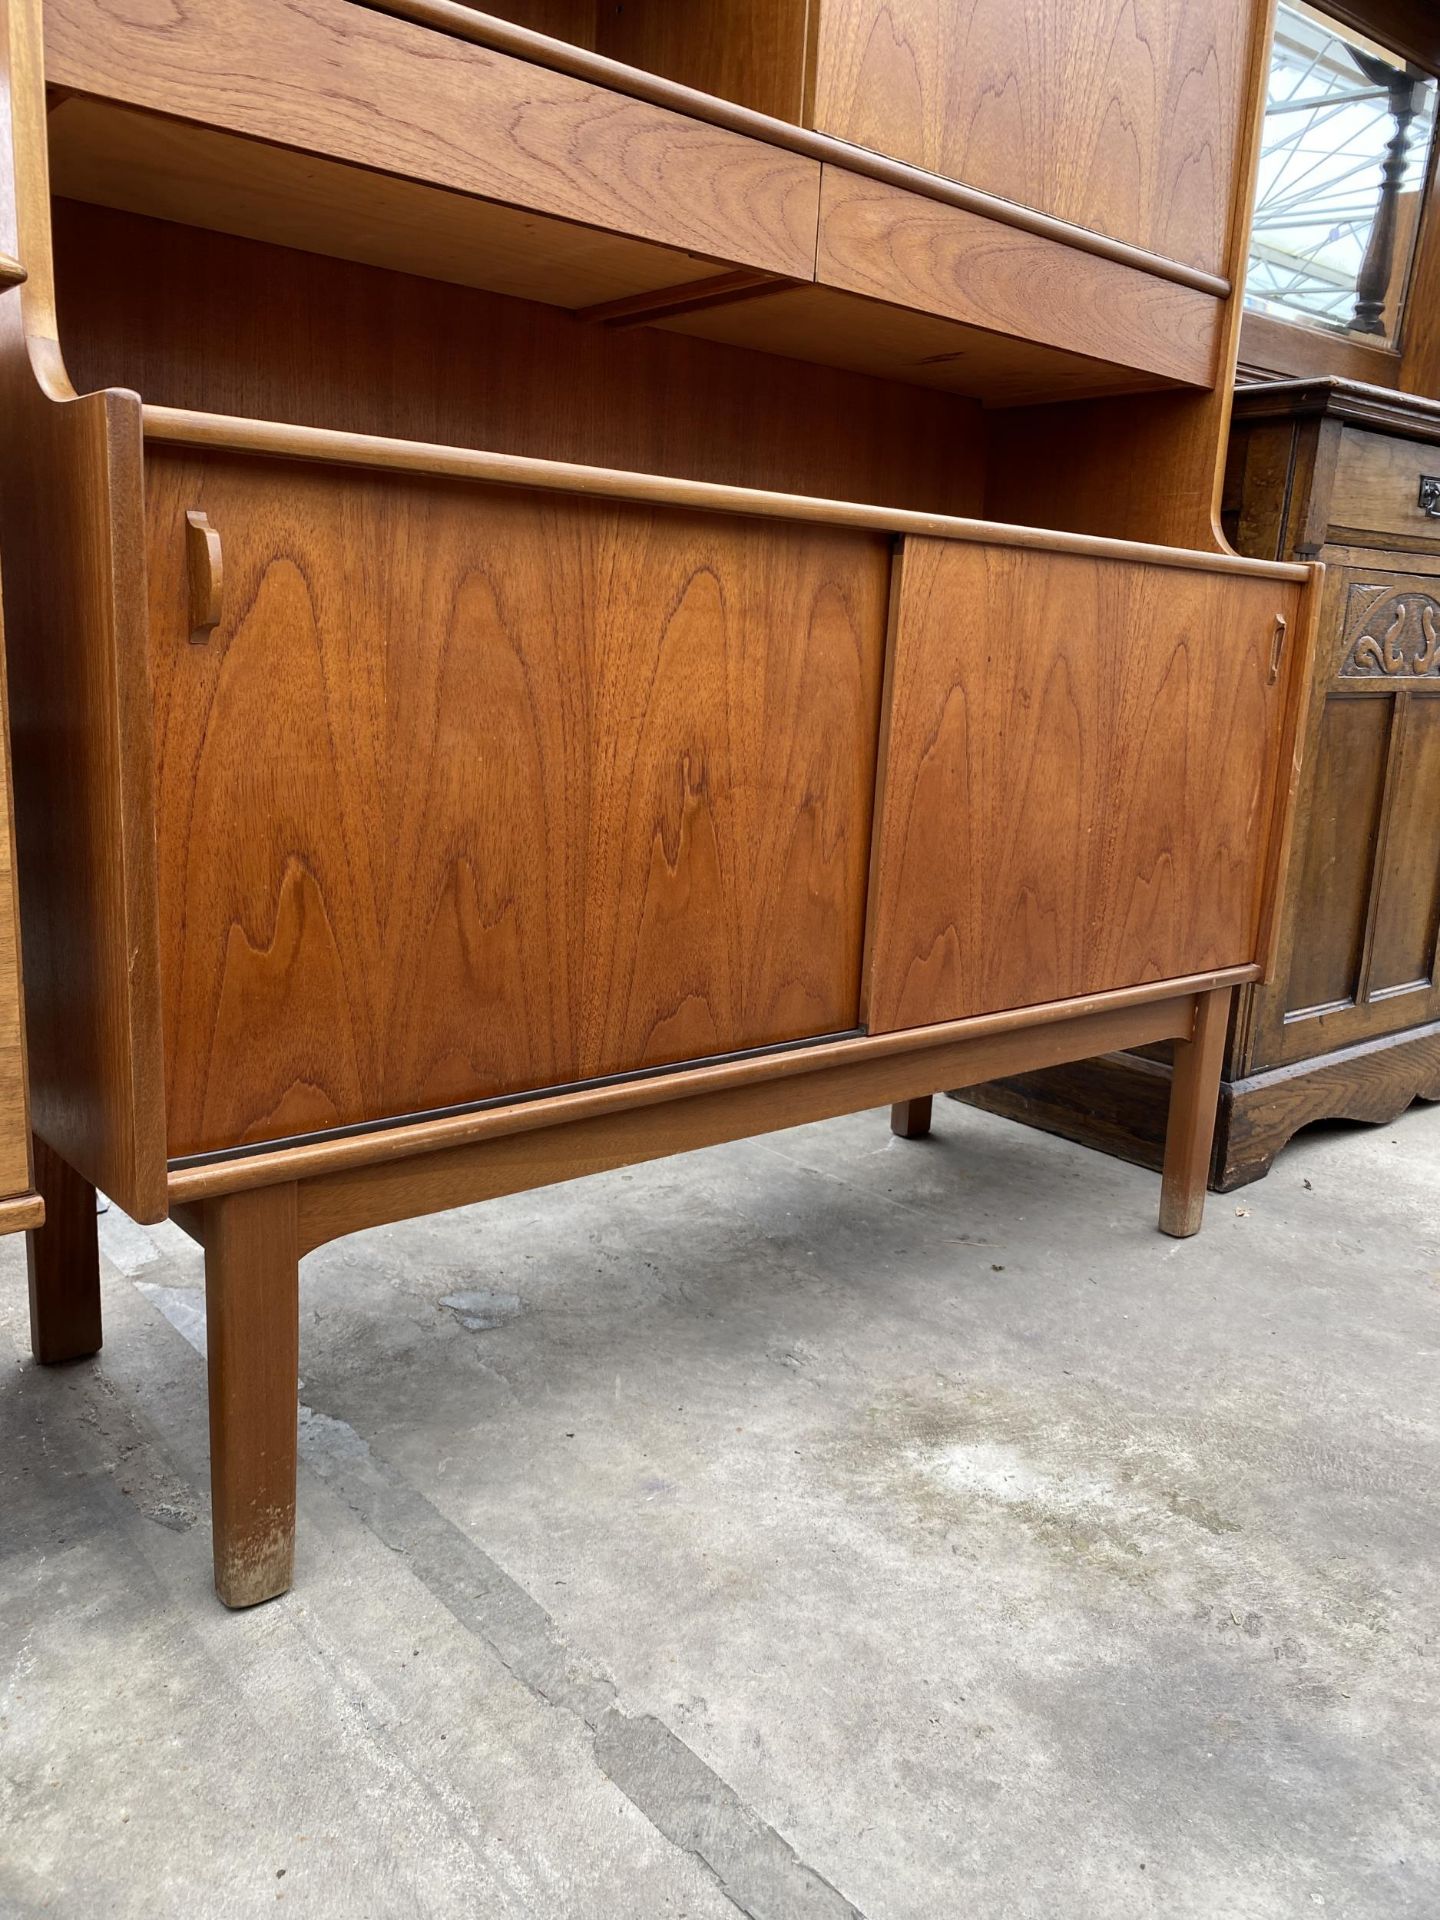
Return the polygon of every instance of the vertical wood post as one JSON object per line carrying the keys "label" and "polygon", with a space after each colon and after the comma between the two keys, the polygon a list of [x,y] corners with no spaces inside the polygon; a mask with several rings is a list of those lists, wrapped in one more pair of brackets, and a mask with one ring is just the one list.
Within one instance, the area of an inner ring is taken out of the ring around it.
{"label": "vertical wood post", "polygon": [[1194,1027],[1190,1039],[1176,1042],[1165,1143],[1159,1230],[1175,1238],[1194,1235],[1201,1226],[1213,1142],[1228,1021],[1233,989],[1225,988],[1197,995]]}
{"label": "vertical wood post", "polygon": [[26,1234],[32,1352],[37,1362],[52,1364],[95,1354],[102,1344],[96,1193],[94,1187],[37,1137],[32,1141],[35,1185],[45,1205],[45,1224]]}
{"label": "vertical wood post", "polygon": [[287,1591],[292,1581],[296,1487],[299,1349],[297,1204],[294,1183],[227,1195],[205,1203],[203,1214],[206,1289],[214,1572],[216,1592],[227,1607],[249,1607]]}
{"label": "vertical wood post", "polygon": [[932,1110],[932,1096],[922,1096],[893,1104],[891,1110],[891,1130],[897,1137],[911,1139],[926,1137],[931,1130]]}

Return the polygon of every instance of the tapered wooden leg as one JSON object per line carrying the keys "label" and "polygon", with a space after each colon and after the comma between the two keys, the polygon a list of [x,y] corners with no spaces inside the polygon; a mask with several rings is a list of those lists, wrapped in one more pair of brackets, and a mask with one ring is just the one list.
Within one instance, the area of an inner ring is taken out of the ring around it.
{"label": "tapered wooden leg", "polygon": [[1225,988],[1197,996],[1195,1025],[1190,1040],[1175,1042],[1162,1178],[1159,1230],[1175,1238],[1195,1235],[1201,1225],[1211,1157],[1228,1020],[1233,989]]}
{"label": "tapered wooden leg", "polygon": [[26,1233],[32,1351],[38,1362],[51,1364],[93,1355],[102,1345],[96,1189],[38,1138],[32,1140],[36,1188],[45,1203],[45,1224]]}
{"label": "tapered wooden leg", "polygon": [[287,1591],[292,1581],[297,1451],[299,1345],[296,1189],[292,1183],[227,1196],[205,1203],[203,1214],[206,1288],[214,1575],[219,1599],[232,1608],[252,1606]]}
{"label": "tapered wooden leg", "polygon": [[902,1138],[913,1139],[925,1137],[931,1131],[932,1107],[932,1096],[922,1096],[893,1104],[891,1110],[891,1129],[895,1135]]}

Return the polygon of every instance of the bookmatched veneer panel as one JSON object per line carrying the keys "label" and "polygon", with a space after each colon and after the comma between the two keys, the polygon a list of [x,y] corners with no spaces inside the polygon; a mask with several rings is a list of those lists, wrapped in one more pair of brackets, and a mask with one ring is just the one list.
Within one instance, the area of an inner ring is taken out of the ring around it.
{"label": "bookmatched veneer panel", "polygon": [[[850,1028],[855,1024],[890,550],[883,536],[153,447],[147,476],[164,1008],[171,1154],[191,1153]],[[193,639],[185,527],[199,509],[224,545],[220,624]]]}
{"label": "bookmatched veneer panel", "polygon": [[1243,74],[1257,10],[1244,0],[818,0],[812,123],[817,129],[1206,271],[1224,272]]}
{"label": "bookmatched veneer panel", "polygon": [[182,9],[117,0],[45,0],[45,73],[50,84],[190,122],[668,247],[796,278],[813,272],[819,166],[811,159],[344,0],[188,0]]}
{"label": "bookmatched veneer panel", "polygon": [[1280,764],[1302,646],[1276,643],[1297,631],[1300,589],[1287,583],[1097,559],[913,539],[905,542],[896,612],[871,919],[866,1009],[871,1030],[897,1029],[1263,960],[1266,858],[1283,796]]}

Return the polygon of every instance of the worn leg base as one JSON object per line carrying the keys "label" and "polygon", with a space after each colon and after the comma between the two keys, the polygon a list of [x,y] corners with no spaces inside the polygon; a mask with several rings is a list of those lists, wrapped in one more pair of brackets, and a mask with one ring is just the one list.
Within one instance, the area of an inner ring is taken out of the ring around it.
{"label": "worn leg base", "polygon": [[225,1196],[206,1203],[199,1221],[205,1250],[214,1571],[216,1593],[229,1608],[250,1607],[286,1592],[293,1577],[298,1406],[298,1247],[295,1186],[291,1184]]}
{"label": "worn leg base", "polygon": [[32,1351],[37,1362],[52,1364],[94,1355],[102,1344],[96,1190],[38,1137],[33,1140],[35,1185],[45,1204],[45,1224],[26,1233]]}
{"label": "worn leg base", "polygon": [[1190,1039],[1175,1042],[1163,1168],[1159,1225],[1162,1232],[1173,1237],[1190,1237],[1201,1227],[1213,1142],[1224,1052],[1233,989],[1227,988],[1197,995],[1194,1027]]}
{"label": "worn leg base", "polygon": [[932,1096],[921,1096],[893,1104],[891,1110],[891,1130],[897,1137],[909,1139],[923,1138],[930,1133],[932,1121]]}

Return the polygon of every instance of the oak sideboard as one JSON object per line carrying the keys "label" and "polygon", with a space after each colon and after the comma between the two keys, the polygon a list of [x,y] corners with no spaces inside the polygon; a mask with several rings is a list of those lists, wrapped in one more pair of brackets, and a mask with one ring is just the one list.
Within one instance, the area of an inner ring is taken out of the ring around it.
{"label": "oak sideboard", "polygon": [[273,1597],[292,1580],[300,1258],[356,1229],[877,1104],[913,1136],[938,1089],[1165,1039],[1177,1047],[1160,1222],[1174,1236],[1198,1229],[1229,1000],[1271,965],[1320,569],[1233,553],[1215,519],[1268,10],[1245,0],[1024,0],[1025,36],[1008,0],[735,0],[723,12],[650,1],[477,9],[439,0],[8,0],[0,232],[30,275],[1,317],[0,380],[22,457],[1,482],[34,1115],[47,1224],[34,1237],[36,1344],[51,1358],[99,1345],[93,1188],[144,1222],[173,1215],[205,1248],[216,1589],[231,1606]]}

